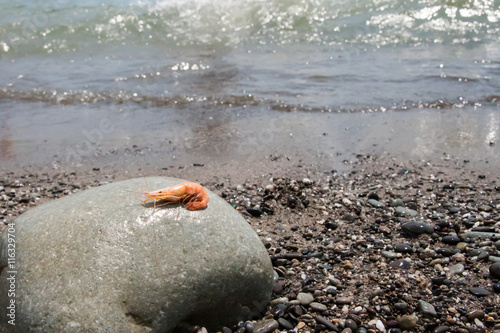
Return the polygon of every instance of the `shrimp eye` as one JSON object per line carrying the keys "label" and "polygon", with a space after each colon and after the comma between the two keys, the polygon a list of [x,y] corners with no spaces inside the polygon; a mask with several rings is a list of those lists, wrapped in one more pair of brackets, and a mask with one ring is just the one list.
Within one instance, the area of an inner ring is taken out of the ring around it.
{"label": "shrimp eye", "polygon": [[162,193],[162,191],[157,192],[160,193]]}

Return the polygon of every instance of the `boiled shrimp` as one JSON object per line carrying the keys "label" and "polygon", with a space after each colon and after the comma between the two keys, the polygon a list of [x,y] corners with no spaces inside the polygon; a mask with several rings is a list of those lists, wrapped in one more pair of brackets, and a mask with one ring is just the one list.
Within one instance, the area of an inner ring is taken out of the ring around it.
{"label": "boiled shrimp", "polygon": [[209,200],[208,194],[204,187],[199,184],[192,182],[186,182],[163,189],[151,192],[146,192],[142,193],[147,199],[142,202],[145,203],[151,200],[155,202],[161,202],[172,203],[177,202],[185,205],[186,209],[191,210],[200,210],[206,208]]}

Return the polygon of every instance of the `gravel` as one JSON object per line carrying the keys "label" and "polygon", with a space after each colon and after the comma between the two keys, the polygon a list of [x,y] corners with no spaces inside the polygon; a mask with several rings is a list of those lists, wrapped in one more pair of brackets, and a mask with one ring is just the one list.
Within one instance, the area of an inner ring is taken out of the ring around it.
{"label": "gravel", "polygon": [[[500,179],[498,174],[481,173],[458,166],[394,161],[361,154],[350,172],[343,174],[332,172],[318,173],[299,166],[286,174],[247,175],[247,181],[235,183],[230,177],[212,177],[207,173],[198,181],[221,196],[243,215],[256,231],[267,249],[277,275],[272,302],[268,306],[268,311],[246,323],[228,323],[226,328],[234,332],[266,332],[294,330],[305,332],[375,332],[379,331],[400,332],[405,330],[440,332],[500,332],[500,273],[495,258],[500,258]],[[0,180],[0,213],[5,224],[34,205],[121,178],[131,178],[102,169],[84,174],[56,172],[25,174],[5,173]]]}

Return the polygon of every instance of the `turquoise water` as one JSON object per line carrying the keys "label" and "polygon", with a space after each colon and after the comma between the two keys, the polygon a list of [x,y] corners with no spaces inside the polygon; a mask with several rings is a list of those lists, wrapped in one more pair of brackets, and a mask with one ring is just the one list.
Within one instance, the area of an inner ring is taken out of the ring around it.
{"label": "turquoise water", "polygon": [[[442,129],[435,120],[423,136],[435,137],[439,147],[428,152],[437,154],[475,150],[481,156],[490,155],[499,133],[498,120],[500,93],[500,1],[307,1],[204,0],[146,1],[12,1],[0,0],[0,148],[1,161],[31,162],[25,156],[44,161],[74,162],[73,151],[89,140],[85,134],[98,129],[103,118],[114,123],[113,131],[94,136],[92,147],[77,156],[97,155],[101,150],[118,149],[134,144],[149,146],[166,153],[165,158],[188,154],[197,147],[216,148],[211,157],[235,154],[226,147],[267,147],[266,154],[283,145],[310,151],[305,145],[321,131],[331,132],[360,123],[359,114],[373,113],[370,124],[400,123],[402,117],[413,117],[404,126],[426,122],[438,109],[453,120],[457,113],[485,125],[472,133],[449,121]],[[320,155],[337,155],[334,150],[362,150],[370,147],[351,143],[366,141],[362,132],[336,137],[336,141],[314,150]],[[439,135],[440,131],[459,132],[468,139],[457,146],[453,135]],[[290,139],[290,129],[299,127],[303,121],[309,121],[296,140]],[[381,124],[372,130],[382,138],[387,132]],[[275,118],[289,126],[270,126]],[[395,149],[391,143],[382,148],[390,152]],[[399,134],[413,133],[415,128],[408,128]]]}

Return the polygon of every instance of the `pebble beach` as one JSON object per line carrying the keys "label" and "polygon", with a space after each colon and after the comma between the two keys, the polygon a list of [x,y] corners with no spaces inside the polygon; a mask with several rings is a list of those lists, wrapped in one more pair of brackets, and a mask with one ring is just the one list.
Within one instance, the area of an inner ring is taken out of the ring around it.
{"label": "pebble beach", "polygon": [[[222,332],[274,332],[278,331],[311,332],[500,332],[500,180],[497,173],[487,170],[479,171],[452,161],[416,161],[400,160],[387,156],[374,156],[359,154],[345,172],[320,171],[300,160],[273,157],[259,165],[256,172],[200,164],[166,168],[120,171],[110,168],[87,168],[68,171],[58,168],[24,169],[20,172],[4,172],[0,181],[0,204],[4,227],[18,215],[36,205],[93,187],[146,173],[155,173],[192,179],[218,194],[242,214],[258,234],[267,249],[274,267],[275,279],[272,299],[262,316],[238,323],[227,323]],[[192,331],[204,331],[195,326]]]}

